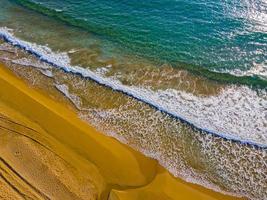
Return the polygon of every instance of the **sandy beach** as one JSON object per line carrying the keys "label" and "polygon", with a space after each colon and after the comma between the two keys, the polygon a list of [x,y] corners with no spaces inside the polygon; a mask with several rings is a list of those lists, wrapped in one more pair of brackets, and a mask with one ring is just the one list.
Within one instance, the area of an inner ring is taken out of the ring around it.
{"label": "sandy beach", "polygon": [[267,69],[266,4],[262,1],[232,1],[172,0],[122,1],[102,0],[97,1],[79,0],[57,1],[34,0],[0,0],[0,200],[22,199],[27,200],[172,200],[231,200],[236,199],[267,200]]}
{"label": "sandy beach", "polygon": [[61,103],[56,102],[40,91],[29,87],[25,82],[16,77],[5,66],[0,65],[0,147],[1,156],[0,161],[0,197],[5,200],[26,199],[105,199],[113,200],[170,199],[228,200],[237,198],[223,195],[201,187],[186,183],[173,177],[154,160],[145,156],[114,139],[100,133],[78,118],[75,112]]}

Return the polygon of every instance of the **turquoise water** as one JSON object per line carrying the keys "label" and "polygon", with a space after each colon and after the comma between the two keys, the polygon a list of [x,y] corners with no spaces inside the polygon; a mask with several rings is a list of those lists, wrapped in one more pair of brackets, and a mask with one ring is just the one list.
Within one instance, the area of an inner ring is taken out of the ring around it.
{"label": "turquoise water", "polygon": [[[158,109],[174,117],[182,120],[204,131],[226,138],[265,147],[267,143],[266,125],[267,120],[266,37],[266,15],[264,2],[200,2],[172,1],[147,1],[143,2],[121,1],[55,1],[1,0],[0,5],[0,33],[8,42],[27,50],[41,59],[68,72],[72,72],[91,79],[108,87],[133,97]],[[178,67],[184,68],[198,73],[190,73]],[[259,84],[260,88],[251,87]],[[214,80],[224,80],[219,82]],[[220,71],[225,73],[214,72]]]}
{"label": "turquoise water", "polygon": [[57,1],[0,0],[0,61],[32,85],[49,91],[49,95],[59,92],[76,108],[79,117],[105,134],[113,137],[150,157],[156,159],[175,176],[190,182],[196,183],[217,191],[225,192],[258,200],[267,199],[267,134],[266,130],[267,124],[266,33],[266,4],[262,1],[143,1],[77,1],[71,0]]}
{"label": "turquoise water", "polygon": [[[260,1],[254,2],[205,2],[167,1],[124,2],[110,1],[55,1],[1,0],[0,5],[1,16],[0,27],[0,36],[16,46],[24,48],[44,61],[65,70],[91,79],[108,87],[122,92],[154,107],[174,117],[182,120],[200,129],[222,137],[265,147],[267,142],[266,124],[267,120],[266,39],[266,4]],[[192,74],[178,68],[182,67],[197,72]],[[207,77],[217,80],[223,80],[223,83],[207,79]],[[261,88],[249,87],[260,84]],[[48,17],[39,13],[50,15]]]}
{"label": "turquoise water", "polygon": [[196,0],[192,1],[182,0],[157,0],[135,1],[98,0],[93,1],[81,0],[77,1],[73,0],[64,1],[60,0],[16,0],[26,6],[69,23],[80,27],[110,40],[135,54],[165,63],[170,63],[174,66],[178,66],[182,63],[186,64],[190,64],[190,68],[200,69],[203,68],[211,71],[215,71],[233,74],[237,76],[252,76],[266,79],[267,75],[267,3],[263,0],[251,1],[237,1],[228,0],[224,1],[214,0]]}

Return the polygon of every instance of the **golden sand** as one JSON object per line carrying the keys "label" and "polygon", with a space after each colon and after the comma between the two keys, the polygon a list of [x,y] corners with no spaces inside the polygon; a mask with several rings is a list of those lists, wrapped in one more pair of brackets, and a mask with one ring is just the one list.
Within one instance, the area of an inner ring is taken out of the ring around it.
{"label": "golden sand", "polygon": [[175,199],[180,200],[232,200],[237,198],[223,195],[201,187],[186,183],[172,176],[153,159],[148,158],[114,139],[100,133],[77,117],[76,113],[65,106],[51,99],[41,92],[29,87],[4,67],[0,65],[0,164],[0,199],[14,200],[19,199],[54,199],[58,200],[79,199],[140,200],[144,199],[153,200]]}

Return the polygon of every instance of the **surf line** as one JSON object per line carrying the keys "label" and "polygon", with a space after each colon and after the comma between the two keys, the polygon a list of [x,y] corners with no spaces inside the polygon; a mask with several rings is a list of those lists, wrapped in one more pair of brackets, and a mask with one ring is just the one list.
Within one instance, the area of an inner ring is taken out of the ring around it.
{"label": "surf line", "polygon": [[132,98],[144,103],[148,105],[152,108],[161,112],[162,113],[172,117],[181,123],[190,127],[194,131],[211,135],[229,141],[243,145],[247,145],[257,149],[267,150],[267,144],[261,144],[247,140],[240,139],[230,135],[231,134],[217,133],[207,129],[201,128],[197,126],[193,123],[174,113],[169,111],[158,105],[134,94],[133,92],[129,91],[122,85],[114,85],[108,83],[111,81],[97,75],[93,72],[89,70],[80,67],[66,66],[58,64],[52,60],[54,59],[49,59],[49,55],[43,55],[37,50],[32,47],[29,42],[21,41],[23,40],[18,39],[7,31],[6,28],[4,32],[0,30],[0,38],[1,38],[8,43],[14,46],[24,50],[38,58],[41,61],[50,65],[54,67],[62,70],[67,73],[70,73],[95,82],[98,84],[111,89],[114,91],[119,92]]}

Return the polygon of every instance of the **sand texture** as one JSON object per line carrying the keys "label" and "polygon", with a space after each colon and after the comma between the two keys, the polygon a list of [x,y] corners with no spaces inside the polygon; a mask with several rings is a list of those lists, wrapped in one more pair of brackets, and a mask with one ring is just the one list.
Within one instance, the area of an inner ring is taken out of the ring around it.
{"label": "sand texture", "polygon": [[63,200],[86,200],[97,199],[120,200],[140,200],[144,199],[151,200],[187,199],[198,200],[231,200],[239,198],[226,196],[182,181],[173,177],[154,160],[145,156],[110,137],[105,136],[78,118],[76,113],[63,104],[50,99],[47,95],[28,86],[24,81],[17,78],[1,64],[0,67],[0,199],[7,200],[25,199],[30,200],[48,199]]}

